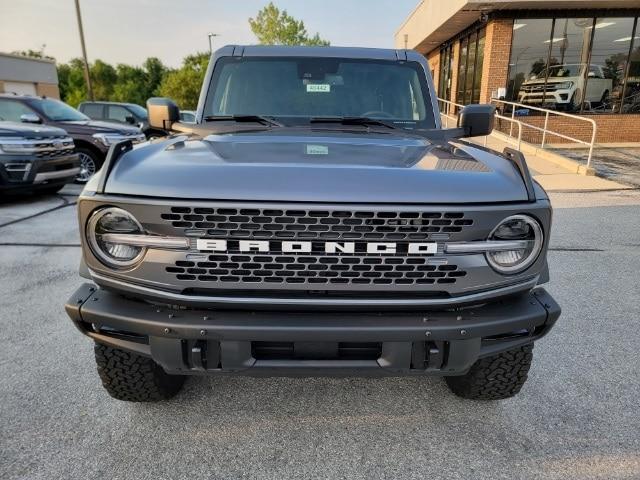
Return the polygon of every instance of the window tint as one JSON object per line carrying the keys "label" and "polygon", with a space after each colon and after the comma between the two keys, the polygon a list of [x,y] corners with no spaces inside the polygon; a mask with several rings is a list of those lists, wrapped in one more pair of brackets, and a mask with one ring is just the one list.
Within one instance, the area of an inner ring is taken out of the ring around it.
{"label": "window tint", "polygon": [[246,57],[242,59],[228,58],[220,60],[216,66],[205,109],[205,116],[219,116],[239,114],[248,114],[307,119],[314,117],[329,116],[333,117],[362,116],[401,121],[417,121],[422,128],[434,128],[434,120],[432,110],[426,106],[428,95],[425,75],[421,65],[415,62],[402,63],[386,61],[327,58],[278,58]]}
{"label": "window tint", "polygon": [[0,99],[0,120],[6,121],[21,122],[20,115],[27,114],[34,114],[35,112],[27,106],[20,102],[15,101],[11,100]]}
{"label": "window tint", "polygon": [[484,56],[485,34],[485,30],[481,29],[462,39],[460,45],[460,60],[458,70],[457,95],[456,102],[461,104],[478,103],[480,100],[480,89],[482,78],[482,73]]}
{"label": "window tint", "polygon": [[103,119],[103,104],[86,104],[82,106],[82,112],[88,116],[93,119]]}
{"label": "window tint", "polygon": [[115,105],[108,105],[107,110],[107,119],[119,122],[127,123],[126,122],[127,117],[132,116],[132,113],[125,108],[121,106]]}

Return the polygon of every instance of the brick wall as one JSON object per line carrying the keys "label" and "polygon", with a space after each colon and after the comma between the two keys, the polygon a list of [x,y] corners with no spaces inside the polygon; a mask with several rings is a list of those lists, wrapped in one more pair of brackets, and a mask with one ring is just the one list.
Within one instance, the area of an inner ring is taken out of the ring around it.
{"label": "brick wall", "polygon": [[[615,143],[640,142],[640,115],[633,114],[619,115],[602,114],[598,115],[581,115],[587,118],[593,118],[597,124],[596,143]],[[590,141],[592,128],[590,123],[578,121],[574,119],[556,116],[549,117],[548,129],[585,141]],[[535,144],[540,144],[542,139],[542,133],[523,125],[523,141]],[[520,117],[523,122],[540,127],[544,127],[544,116]],[[572,143],[571,141],[552,135],[547,135],[546,143]],[[499,131],[509,132],[510,122],[505,122],[501,125],[495,125]],[[513,135],[517,135],[517,127],[514,126]]]}
{"label": "brick wall", "polygon": [[489,22],[486,28],[486,34],[482,77],[480,99],[480,103],[489,103],[493,92],[503,87],[507,87],[508,78],[509,60],[511,47],[513,28],[513,20],[509,19],[497,19]]}

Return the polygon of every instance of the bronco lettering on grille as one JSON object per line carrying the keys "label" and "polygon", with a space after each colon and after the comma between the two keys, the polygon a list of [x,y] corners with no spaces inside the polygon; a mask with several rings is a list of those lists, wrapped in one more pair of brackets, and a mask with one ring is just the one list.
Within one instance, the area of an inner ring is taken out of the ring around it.
{"label": "bronco lettering on grille", "polygon": [[241,252],[258,252],[267,253],[271,252],[294,253],[311,253],[314,249],[314,245],[319,245],[324,253],[331,254],[354,254],[358,252],[365,252],[371,254],[392,254],[403,253],[419,255],[432,255],[438,253],[437,243],[418,243],[372,242],[321,242],[299,241],[275,241],[244,240],[234,241],[232,249],[226,239],[207,239],[199,238],[196,243],[197,249],[201,251],[224,252],[235,250]]}

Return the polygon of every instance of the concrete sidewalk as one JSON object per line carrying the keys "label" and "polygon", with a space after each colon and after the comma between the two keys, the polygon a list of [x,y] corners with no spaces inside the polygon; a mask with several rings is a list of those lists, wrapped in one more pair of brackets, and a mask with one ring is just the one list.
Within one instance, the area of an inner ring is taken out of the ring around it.
{"label": "concrete sidewalk", "polygon": [[[547,151],[543,151],[523,142],[522,150],[525,155],[528,165],[534,178],[549,192],[595,191],[632,189],[633,187],[592,175],[579,174],[580,169],[585,167],[578,162]],[[502,152],[505,147],[517,148],[514,144],[506,141],[502,136],[492,134],[487,139],[487,147]],[[479,145],[484,145],[484,136],[472,140]]]}

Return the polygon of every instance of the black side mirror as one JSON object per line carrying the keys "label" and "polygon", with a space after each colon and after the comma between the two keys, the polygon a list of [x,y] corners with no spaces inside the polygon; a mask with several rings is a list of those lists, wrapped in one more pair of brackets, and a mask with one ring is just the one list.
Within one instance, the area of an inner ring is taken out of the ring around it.
{"label": "black side mirror", "polygon": [[133,115],[129,115],[125,117],[125,121],[130,124],[135,124],[136,122],[135,117]]}
{"label": "black side mirror", "polygon": [[178,122],[179,120],[179,109],[173,101],[167,98],[159,97],[155,97],[148,99],[147,106],[149,121],[149,125],[152,127],[164,130],[170,130],[173,123]]}
{"label": "black side mirror", "polygon": [[465,137],[487,136],[493,131],[496,107],[492,105],[471,104],[462,108],[458,118],[458,126],[465,130]]}

